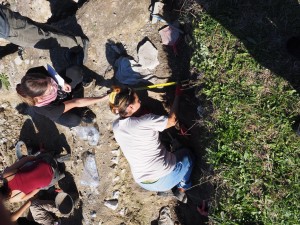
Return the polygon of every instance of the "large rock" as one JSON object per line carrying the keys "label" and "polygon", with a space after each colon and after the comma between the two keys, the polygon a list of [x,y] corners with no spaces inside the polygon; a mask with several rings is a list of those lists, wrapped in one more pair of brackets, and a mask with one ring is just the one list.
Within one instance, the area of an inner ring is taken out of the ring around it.
{"label": "large rock", "polygon": [[29,0],[15,1],[9,0],[11,7],[10,5],[11,10],[18,12],[22,15],[30,18],[34,21],[42,23],[45,23],[51,16],[52,15],[49,1],[45,0]]}
{"label": "large rock", "polygon": [[147,6],[150,1],[142,0],[139,1],[135,0],[134,1],[122,0],[118,1],[110,0],[98,1],[97,4],[85,4],[77,13],[78,22],[81,26],[84,32],[90,38],[89,58],[87,66],[99,74],[103,75],[109,66],[106,56],[106,43],[110,40],[116,42],[120,42],[126,46],[126,49],[130,55],[136,56],[137,43],[142,40],[143,36],[141,30],[147,21],[149,17]]}

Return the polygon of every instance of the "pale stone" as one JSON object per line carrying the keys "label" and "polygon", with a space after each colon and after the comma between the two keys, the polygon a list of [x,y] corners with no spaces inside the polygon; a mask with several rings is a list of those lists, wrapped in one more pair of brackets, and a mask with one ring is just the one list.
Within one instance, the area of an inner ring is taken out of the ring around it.
{"label": "pale stone", "polygon": [[19,56],[15,58],[14,61],[16,65],[21,65],[23,61],[22,60]]}

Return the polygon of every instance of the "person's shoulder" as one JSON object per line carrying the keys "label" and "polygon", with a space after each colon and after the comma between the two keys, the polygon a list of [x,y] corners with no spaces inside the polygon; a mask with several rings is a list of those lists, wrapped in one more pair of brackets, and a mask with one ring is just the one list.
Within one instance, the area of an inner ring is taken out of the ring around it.
{"label": "person's shoulder", "polygon": [[120,124],[120,118],[116,118],[118,119],[114,120],[112,126],[113,130],[119,129],[118,128]]}
{"label": "person's shoulder", "polygon": [[163,115],[159,115],[151,113],[149,113],[144,115],[140,117],[138,117],[142,120],[155,120],[159,118],[167,118],[167,116]]}
{"label": "person's shoulder", "polygon": [[152,113],[148,113],[146,114],[142,115],[138,117],[137,118],[142,120],[155,117],[155,116],[159,116]]}
{"label": "person's shoulder", "polygon": [[113,127],[117,125],[118,125],[120,119],[119,118],[113,121]]}
{"label": "person's shoulder", "polygon": [[32,107],[34,112],[38,113],[39,114],[43,115],[49,118],[54,120],[57,119],[63,114],[65,105],[64,107],[64,105],[63,102],[58,103],[54,102],[52,102],[47,105],[39,107],[35,106]]}

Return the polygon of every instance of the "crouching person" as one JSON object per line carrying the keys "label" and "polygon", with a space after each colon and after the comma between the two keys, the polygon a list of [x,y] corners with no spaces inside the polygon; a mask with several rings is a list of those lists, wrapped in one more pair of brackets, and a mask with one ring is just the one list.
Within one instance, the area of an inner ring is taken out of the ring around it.
{"label": "crouching person", "polygon": [[141,103],[137,94],[131,88],[114,88],[109,97],[110,107],[112,112],[120,116],[113,124],[113,130],[115,138],[129,163],[135,181],[142,187],[150,191],[157,191],[161,192],[169,190],[176,186],[177,192],[182,195],[179,200],[186,201],[186,197],[184,191],[191,186],[190,177],[192,171],[193,163],[192,157],[188,149],[184,148],[180,149],[173,153],[169,152],[161,142],[159,138],[159,132],[176,125],[176,117],[175,112],[178,105],[180,91],[178,90],[172,107],[169,116],[162,116],[149,113],[141,116]]}
{"label": "crouching person", "polygon": [[10,202],[17,202],[26,201],[30,199],[34,196],[41,190],[47,189],[57,183],[61,176],[57,164],[49,157],[26,156],[22,158],[9,167],[5,169],[0,179],[2,184],[0,191],[5,198]]}
{"label": "crouching person", "polygon": [[72,66],[66,70],[66,74],[63,78],[65,82],[62,87],[52,78],[44,67],[31,68],[22,79],[20,85],[19,83],[16,87],[17,92],[23,101],[32,107],[33,111],[48,118],[57,123],[69,127],[73,127],[78,126],[81,122],[92,123],[95,121],[95,115],[91,110],[85,107],[102,101],[106,99],[105,97],[100,97],[80,98],[74,97],[75,87],[78,91],[82,86],[83,76],[81,67],[77,66]]}
{"label": "crouching person", "polygon": [[59,216],[68,217],[73,210],[73,204],[74,206],[73,200],[70,195],[67,194],[63,192],[61,192],[56,195],[55,201],[51,200],[41,200],[37,199],[32,201],[30,208],[30,211],[33,218],[35,222],[45,225],[61,225],[60,221]]}

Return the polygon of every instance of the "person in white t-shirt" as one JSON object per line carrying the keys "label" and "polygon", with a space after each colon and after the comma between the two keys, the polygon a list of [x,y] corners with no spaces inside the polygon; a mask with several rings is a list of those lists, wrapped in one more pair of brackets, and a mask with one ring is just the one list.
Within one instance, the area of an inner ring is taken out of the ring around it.
{"label": "person in white t-shirt", "polygon": [[192,157],[188,149],[184,148],[178,150],[173,153],[169,152],[161,142],[159,138],[159,132],[160,132],[175,125],[177,121],[176,119],[175,110],[178,106],[179,96],[181,91],[179,86],[176,90],[176,96],[172,107],[169,116],[161,116],[150,113],[146,114],[141,113],[141,103],[137,94],[131,88],[122,88],[116,87],[111,93],[109,97],[110,108],[113,113],[120,116],[113,124],[113,130],[115,138],[129,163],[135,181],[143,188],[152,191],[159,191],[161,192],[169,190],[176,186],[182,193],[191,186],[190,177],[192,171],[193,163]]}

